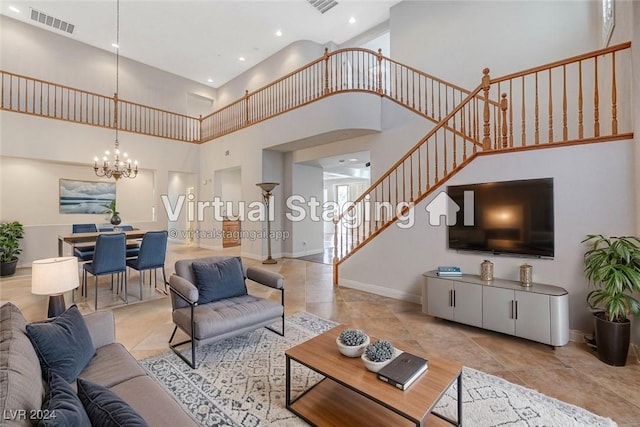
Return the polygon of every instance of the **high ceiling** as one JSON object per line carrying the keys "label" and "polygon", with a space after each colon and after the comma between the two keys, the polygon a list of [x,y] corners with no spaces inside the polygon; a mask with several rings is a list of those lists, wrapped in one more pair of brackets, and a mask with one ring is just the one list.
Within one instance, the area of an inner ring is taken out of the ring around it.
{"label": "high ceiling", "polygon": [[[330,42],[341,44],[386,21],[389,17],[389,8],[399,0],[338,0],[338,4],[322,14],[306,0],[271,1],[207,0],[192,1],[188,0],[120,0],[120,55],[213,87],[218,87],[293,42],[300,40],[311,40],[321,44]],[[0,13],[105,50],[116,51],[111,45],[116,41],[117,0],[107,1],[80,0],[70,1],[44,1],[0,0]],[[68,33],[31,19],[33,9],[74,26],[73,33]],[[278,30],[282,36],[275,35]]]}

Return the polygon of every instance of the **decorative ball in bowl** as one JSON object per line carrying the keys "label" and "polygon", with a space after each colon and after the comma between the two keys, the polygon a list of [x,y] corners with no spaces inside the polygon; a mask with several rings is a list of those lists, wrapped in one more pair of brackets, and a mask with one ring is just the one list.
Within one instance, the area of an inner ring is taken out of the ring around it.
{"label": "decorative ball in bowl", "polygon": [[345,329],[336,339],[336,344],[341,354],[348,357],[359,357],[363,353],[365,348],[370,342],[369,336],[361,330],[353,329]]}
{"label": "decorative ball in bowl", "polygon": [[378,340],[368,345],[365,349],[361,356],[361,358],[367,369],[372,372],[378,372],[381,368],[385,366],[402,352],[397,349],[387,340]]}

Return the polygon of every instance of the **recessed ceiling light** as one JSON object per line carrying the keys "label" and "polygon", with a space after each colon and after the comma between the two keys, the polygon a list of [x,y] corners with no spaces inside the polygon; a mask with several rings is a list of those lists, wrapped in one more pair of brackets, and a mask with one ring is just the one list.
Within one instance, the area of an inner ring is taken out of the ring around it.
{"label": "recessed ceiling light", "polygon": [[277,37],[281,37],[283,34],[281,30],[277,30],[275,34]]}
{"label": "recessed ceiling light", "polygon": [[208,78],[207,81],[207,82],[212,83],[213,83],[214,80],[212,78]]}
{"label": "recessed ceiling light", "polygon": [[17,7],[13,6],[9,6],[9,10],[15,13],[20,13],[20,11]]}
{"label": "recessed ceiling light", "polygon": [[240,61],[245,61],[245,57],[242,57],[242,56],[237,59]]}
{"label": "recessed ceiling light", "polygon": [[355,162],[359,160],[355,158],[354,158],[349,159],[350,162]]}
{"label": "recessed ceiling light", "polygon": [[112,45],[111,43],[112,47],[117,48],[119,48],[119,45],[116,43],[112,43]]}
{"label": "recessed ceiling light", "polygon": [[350,25],[351,24],[354,24],[356,21],[355,17],[351,17],[349,20]]}

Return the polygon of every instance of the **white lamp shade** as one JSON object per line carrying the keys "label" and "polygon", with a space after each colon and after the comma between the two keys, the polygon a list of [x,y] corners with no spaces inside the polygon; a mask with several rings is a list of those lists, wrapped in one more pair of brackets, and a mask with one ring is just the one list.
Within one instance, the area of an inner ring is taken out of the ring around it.
{"label": "white lamp shade", "polygon": [[77,288],[79,284],[78,262],[76,257],[60,257],[32,261],[32,293],[39,295],[52,295],[59,294]]}

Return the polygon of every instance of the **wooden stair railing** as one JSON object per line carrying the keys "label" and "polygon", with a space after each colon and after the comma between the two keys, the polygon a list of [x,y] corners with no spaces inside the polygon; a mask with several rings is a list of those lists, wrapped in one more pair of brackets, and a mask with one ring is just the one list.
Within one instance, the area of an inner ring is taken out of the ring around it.
{"label": "wooden stair railing", "polygon": [[631,113],[630,42],[493,79],[489,76],[489,69],[484,69],[481,84],[450,110],[446,116],[423,138],[334,219],[333,283],[337,286],[339,279],[339,265],[382,232],[393,224],[406,219],[416,204],[438,189],[450,178],[479,155],[529,149],[545,148],[633,138]]}

